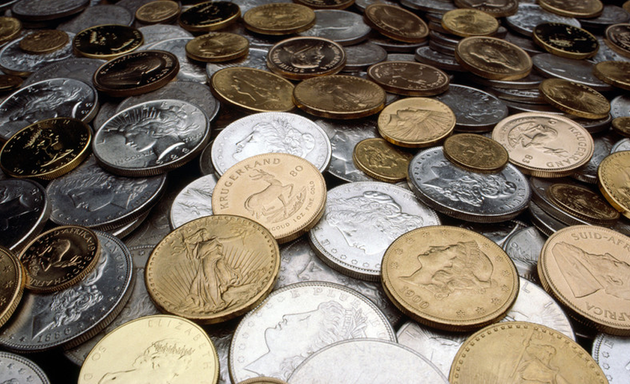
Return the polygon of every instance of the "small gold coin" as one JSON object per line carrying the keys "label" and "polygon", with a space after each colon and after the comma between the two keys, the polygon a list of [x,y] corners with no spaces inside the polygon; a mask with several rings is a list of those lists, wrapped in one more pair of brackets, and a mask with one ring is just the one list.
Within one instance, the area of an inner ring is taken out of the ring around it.
{"label": "small gold coin", "polygon": [[455,6],[459,8],[476,9],[487,13],[495,17],[507,17],[516,14],[518,10],[518,1],[514,0],[494,0],[490,2],[486,0],[455,0],[454,2]]}
{"label": "small gold coin", "polygon": [[608,117],[611,108],[608,100],[603,95],[591,88],[585,85],[562,79],[545,79],[539,84],[539,89],[543,97],[548,103],[562,111],[576,116],[588,119],[602,119]]}
{"label": "small gold coin", "polygon": [[596,77],[605,82],[619,88],[630,90],[630,62],[614,61],[605,61],[597,63],[593,69],[593,73]]}
{"label": "small gold coin", "polygon": [[197,37],[187,43],[185,48],[187,54],[191,59],[204,62],[222,62],[236,59],[247,55],[249,48],[249,39],[237,34],[222,32],[211,33]]}
{"label": "small gold coin", "polygon": [[20,87],[23,83],[23,79],[18,76],[8,75],[0,75],[0,92],[9,92],[14,90]]}
{"label": "small gold coin", "polygon": [[625,57],[630,57],[630,23],[623,23],[621,24],[615,24],[608,27],[605,31],[605,42],[611,49]]}
{"label": "small gold coin", "polygon": [[630,219],[630,171],[630,151],[623,151],[611,154],[602,160],[598,168],[598,186],[604,197],[613,207],[626,217]]}
{"label": "small gold coin", "polygon": [[24,269],[17,257],[9,250],[0,246],[0,269],[2,272],[0,275],[0,327],[6,323],[10,318],[19,304],[22,297],[25,285],[26,277]]}
{"label": "small gold coin", "polygon": [[364,18],[367,24],[385,36],[397,41],[412,43],[421,43],[427,40],[429,29],[426,23],[419,17],[413,13],[397,6],[380,3],[375,3],[368,6],[364,12]]}
{"label": "small gold coin", "polygon": [[288,79],[297,80],[302,80],[318,76],[330,75],[335,74],[341,71],[345,65],[347,57],[345,51],[341,45],[328,39],[317,37],[296,37],[283,40],[272,47],[267,56],[267,67],[273,72]]}
{"label": "small gold coin", "polygon": [[600,15],[603,11],[603,3],[599,0],[581,0],[580,2],[576,2],[569,0],[539,0],[538,3],[542,8],[550,12],[563,16],[575,18],[594,18]]}
{"label": "small gold coin", "polygon": [[530,72],[533,65],[530,56],[522,49],[514,44],[501,39],[490,37],[466,37],[457,44],[455,51],[455,57],[458,63],[472,73],[482,77],[493,80],[517,80],[526,77]]}
{"label": "small gold coin", "polygon": [[616,231],[598,226],[577,225],[561,229],[547,239],[541,251],[537,268],[543,287],[568,309],[570,314],[579,319],[585,324],[596,328],[601,332],[622,336],[630,336],[630,320],[627,315],[630,311],[630,289],[625,283],[630,275],[630,238]]}
{"label": "small gold coin", "polygon": [[415,62],[397,61],[387,61],[372,65],[368,69],[367,74],[369,79],[379,85],[388,92],[398,94],[409,96],[434,96],[446,92],[449,87],[450,81],[448,76],[445,72],[430,65]]}
{"label": "small gold coin", "polygon": [[349,7],[354,4],[355,0],[295,0],[303,5],[307,6],[313,9],[345,9]]}
{"label": "small gold coin", "polygon": [[502,322],[502,323],[490,325],[469,337],[454,357],[449,376],[449,383],[454,384],[520,383],[524,384],[561,383],[608,384],[608,380],[595,360],[578,344],[560,332],[544,326],[527,322]]}
{"label": "small gold coin", "polygon": [[20,40],[19,46],[22,51],[32,54],[44,54],[51,53],[60,49],[66,45],[69,41],[69,36],[65,31],[57,30],[42,30],[30,33]]}
{"label": "small gold coin", "polygon": [[180,13],[180,7],[177,2],[168,0],[159,0],[147,3],[138,8],[135,14],[136,19],[143,24],[157,24],[159,23],[168,24],[175,20]]}
{"label": "small gold coin", "polygon": [[25,247],[19,257],[28,277],[26,284],[26,288],[34,292],[47,293],[63,290],[79,282],[95,268],[101,254],[100,243],[96,234],[88,228],[77,226],[60,226],[43,233]]}
{"label": "small gold coin", "polygon": [[19,36],[22,29],[22,25],[20,21],[13,17],[0,17],[0,44],[3,44]]}
{"label": "small gold coin", "polygon": [[562,210],[570,214],[595,225],[608,226],[613,226],[621,215],[615,210],[598,194],[587,188],[571,184],[557,183],[546,189],[546,194],[548,198]]}
{"label": "small gold coin", "polygon": [[77,55],[91,58],[108,60],[131,52],[137,49],[142,45],[144,41],[142,33],[137,29],[129,26],[109,24],[111,25],[100,25],[88,28],[76,34],[73,40],[73,49]]}
{"label": "small gold coin", "polygon": [[241,15],[240,8],[237,4],[226,1],[210,1],[196,4],[182,12],[179,17],[179,25],[186,30],[192,32],[208,32],[222,29],[237,22]]}
{"label": "small gold coin", "polygon": [[492,35],[499,29],[499,23],[496,18],[483,11],[474,9],[455,9],[445,13],[442,18],[441,23],[442,27],[449,33],[462,37],[479,36],[487,36]]}
{"label": "small gold coin", "polygon": [[218,214],[199,218],[179,227],[167,235],[154,249],[147,262],[145,276],[148,293],[159,308],[168,313],[206,324],[223,322],[244,314],[260,303],[272,289],[278,276],[280,261],[278,244],[269,231],[260,224],[244,217]]}
{"label": "small gold coin", "polygon": [[270,153],[255,156],[242,161],[228,169],[219,179],[212,198],[212,208],[215,214],[231,214],[250,218],[266,227],[280,244],[297,238],[311,229],[323,215],[327,196],[325,180],[317,168],[305,159],[292,155],[280,153]]}
{"label": "small gold coin", "polygon": [[411,148],[421,148],[436,145],[452,133],[455,125],[455,115],[447,105],[439,101],[428,98],[406,98],[395,102],[387,106],[380,114],[378,120],[378,131],[383,138],[396,145]]}
{"label": "small gold coin", "polygon": [[626,137],[630,137],[630,117],[624,116],[626,117],[618,117],[612,120],[612,124],[611,124],[614,131],[622,136]]}
{"label": "small gold coin", "polygon": [[576,60],[589,58],[595,55],[599,48],[599,43],[596,37],[586,30],[571,25],[560,23],[541,23],[536,26],[533,31],[533,41],[542,48],[548,52],[558,56]]}
{"label": "small gold coin", "polygon": [[413,230],[401,236],[392,243],[385,253],[382,266],[382,283],[386,294],[403,313],[422,324],[448,331],[464,332],[479,328],[494,322],[506,313],[515,300],[519,289],[519,278],[513,263],[507,254],[497,245],[485,236],[463,228],[446,226],[430,226]]}
{"label": "small gold coin", "polygon": [[361,170],[371,177],[380,181],[394,183],[406,180],[408,172],[408,167],[413,155],[402,150],[394,146],[382,138],[370,138],[361,141],[355,145],[353,152],[353,161],[357,168]]}
{"label": "small gold coin", "polygon": [[292,110],[295,106],[292,99],[294,85],[287,80],[267,71],[245,67],[229,67],[217,71],[210,80],[212,93],[221,101],[249,112],[284,112]]}
{"label": "small gold coin", "polygon": [[622,6],[625,11],[630,13],[630,0],[629,0],[625,2],[624,2]]}
{"label": "small gold coin", "polygon": [[181,317],[166,315],[152,315],[129,321],[106,335],[95,345],[85,359],[78,378],[78,384],[130,383],[152,383],[187,384],[191,383],[216,384],[219,377],[219,360],[214,344],[204,329],[192,322]]}
{"label": "small gold coin", "polygon": [[243,19],[246,28],[256,33],[268,35],[287,35],[305,31],[310,28],[315,24],[316,18],[315,12],[310,8],[304,5],[292,3],[271,3],[258,6],[251,9],[244,14]]}
{"label": "small gold coin", "polygon": [[470,171],[484,173],[492,173],[500,171],[507,165],[509,158],[507,150],[498,142],[481,135],[464,133],[451,136],[444,141],[444,154],[446,158],[458,166]]}
{"label": "small gold coin", "polygon": [[301,109],[312,115],[330,118],[343,119],[353,119],[372,115],[381,111],[384,107],[386,99],[386,93],[379,85],[358,77],[346,75],[328,75],[330,76],[315,77],[303,81],[296,86],[293,93],[293,102]]}

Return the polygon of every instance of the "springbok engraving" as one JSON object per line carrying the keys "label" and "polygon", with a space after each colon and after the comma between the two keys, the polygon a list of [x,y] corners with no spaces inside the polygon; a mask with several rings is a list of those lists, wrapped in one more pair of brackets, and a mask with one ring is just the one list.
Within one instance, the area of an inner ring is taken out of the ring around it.
{"label": "springbok engraving", "polygon": [[294,193],[293,188],[293,184],[284,184],[273,175],[263,170],[256,170],[258,173],[249,177],[253,180],[263,180],[269,184],[268,186],[259,192],[253,194],[245,200],[244,207],[258,220],[264,218],[266,222],[275,223],[284,220],[290,217],[301,208],[304,203],[306,196],[306,187],[303,187],[298,193]]}

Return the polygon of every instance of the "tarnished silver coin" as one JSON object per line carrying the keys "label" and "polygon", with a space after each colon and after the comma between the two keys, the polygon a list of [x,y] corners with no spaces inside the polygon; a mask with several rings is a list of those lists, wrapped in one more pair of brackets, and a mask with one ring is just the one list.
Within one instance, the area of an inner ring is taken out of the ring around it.
{"label": "tarnished silver coin", "polygon": [[500,121],[508,116],[508,107],[500,100],[491,94],[475,88],[456,84],[451,84],[447,91],[439,95],[435,96],[435,98],[450,107],[456,118],[455,130],[469,132],[481,132],[490,131]]}
{"label": "tarnished silver coin", "polygon": [[328,191],[325,212],[319,222],[309,232],[309,239],[314,249],[326,264],[338,271],[354,278],[370,281],[380,281],[381,263],[385,252],[392,242],[402,234],[421,227],[442,224],[435,211],[419,203],[412,192],[388,183],[374,181],[343,184]]}
{"label": "tarnished silver coin", "polygon": [[133,275],[132,260],[126,246],[116,238],[102,232],[96,232],[101,246],[101,255],[95,269],[79,283],[64,290],[48,294],[40,294],[25,292],[18,310],[0,332],[0,345],[7,349],[18,352],[39,352],[59,347],[70,348],[80,344],[94,336],[112,322],[120,312],[130,296]]}
{"label": "tarnished silver coin", "polygon": [[[439,52],[434,50],[427,46],[421,47],[416,50],[414,57],[416,61],[429,65],[431,65],[443,70],[450,71],[463,72],[467,72],[456,60],[454,56],[445,54]],[[451,84],[452,87],[455,84]]]}
{"label": "tarnished silver coin", "polygon": [[539,24],[544,23],[557,23],[568,24],[572,26],[580,28],[581,25],[577,19],[558,15],[545,10],[537,4],[520,2],[518,6],[518,10],[516,14],[506,17],[506,21],[508,26],[515,31],[523,35],[532,36],[534,28]]}
{"label": "tarnished silver coin", "polygon": [[615,136],[609,134],[605,135],[593,135],[594,149],[593,155],[590,161],[570,176],[579,181],[591,184],[597,184],[598,181],[597,172],[598,167],[602,160],[611,153],[612,148],[614,144]]}
{"label": "tarnished silver coin", "polygon": [[625,383],[630,382],[630,371],[629,366],[630,362],[628,358],[630,355],[630,339],[626,337],[615,336],[601,333],[595,339],[592,350],[592,356],[601,368],[610,383]]}
{"label": "tarnished silver coin", "polygon": [[601,92],[613,91],[614,87],[598,79],[593,73],[594,64],[585,60],[578,60],[561,57],[548,53],[544,53],[532,56],[532,62],[535,69],[545,76],[552,78],[557,78],[571,81],[582,84]]}
{"label": "tarnished silver coin", "polygon": [[600,36],[596,36],[599,44],[599,48],[596,54],[592,58],[588,59],[594,63],[597,63],[605,61],[630,61],[630,58],[619,54],[611,49],[605,42],[604,38]]}
{"label": "tarnished silver coin", "polygon": [[156,100],[142,103],[121,111],[108,120],[95,135],[92,148],[98,163],[107,170],[116,174],[135,177],[156,175],[177,168],[194,158],[207,144],[210,130],[208,118],[199,107],[182,100]]}
{"label": "tarnished silver coin", "polygon": [[364,21],[362,16],[353,12],[343,10],[331,9],[329,10],[315,10],[316,20],[315,24],[306,31],[298,33],[299,36],[305,36],[322,37],[337,42],[343,46],[356,44],[361,42],[367,38],[371,29]]}
{"label": "tarnished silver coin", "polygon": [[618,96],[617,96],[610,101],[611,109],[610,113],[613,119],[615,118],[622,117],[630,116],[630,95],[624,93]]}
{"label": "tarnished silver coin", "polygon": [[387,51],[381,47],[370,42],[363,42],[365,43],[343,47],[347,57],[345,68],[341,71],[348,72],[365,71],[370,66],[378,63],[387,59]]}
{"label": "tarnished silver coin", "polygon": [[103,124],[108,120],[115,114],[118,107],[118,103],[107,101],[108,102],[101,103],[97,114],[92,121],[92,126],[94,131],[98,131]]}
{"label": "tarnished silver coin", "polygon": [[611,149],[611,153],[615,153],[621,151],[630,151],[630,138],[625,138],[621,140],[620,140],[616,143],[615,143]]}
{"label": "tarnished silver coin", "polygon": [[80,12],[88,6],[90,2],[89,0],[21,0],[10,9],[13,16],[25,21],[46,21],[58,19],[64,17],[73,15]]}
{"label": "tarnished silver coin", "polygon": [[49,379],[39,366],[37,366],[34,362],[19,355],[7,352],[0,352],[0,382],[8,384],[18,384],[22,383],[35,384],[50,384]]}
{"label": "tarnished silver coin", "polygon": [[499,99],[521,103],[534,104],[540,104],[549,105],[542,95],[542,94],[537,88],[527,89],[504,88],[494,87],[487,87],[486,89],[497,96]]}
{"label": "tarnished silver coin", "polygon": [[68,33],[69,39],[68,43],[58,50],[51,53],[43,54],[32,54],[24,52],[19,46],[23,37],[12,41],[6,44],[0,51],[0,68],[6,73],[18,76],[26,77],[49,64],[67,59],[73,57],[72,42],[75,34]]}
{"label": "tarnished silver coin", "polygon": [[253,156],[265,153],[286,153],[301,157],[307,160],[323,173],[330,163],[332,149],[329,138],[320,126],[308,119],[297,114],[278,112],[266,112],[251,115],[238,119],[223,129],[214,140],[211,153],[212,161],[216,173],[220,176],[231,167],[237,163]]}
{"label": "tarnished silver coin", "polygon": [[179,190],[179,183],[175,186],[171,184],[168,191],[151,210],[148,217],[140,226],[124,239],[125,244],[130,248],[149,245],[156,246],[171,230],[168,218],[171,206]]}
{"label": "tarnished silver coin", "polygon": [[191,38],[195,37],[191,33],[176,25],[160,24],[139,27],[138,30],[142,33],[144,40],[144,45],[147,46],[166,40],[182,38]]}
{"label": "tarnished silver coin", "polygon": [[550,236],[559,230],[567,227],[567,225],[549,215],[533,201],[531,201],[528,208],[529,217],[532,223],[537,229],[547,236]]}
{"label": "tarnished silver coin", "polygon": [[79,80],[89,85],[93,85],[92,80],[93,76],[96,71],[105,61],[103,60],[87,58],[68,58],[68,59],[50,64],[40,69],[24,80],[21,87],[25,87],[34,83],[54,78],[70,78]]}
{"label": "tarnished silver coin", "polygon": [[421,152],[410,161],[408,178],[410,186],[420,201],[437,211],[456,218],[474,222],[497,222],[511,219],[527,208],[531,193],[527,180],[521,172],[510,163],[501,172],[492,174],[481,174],[468,171],[453,165],[444,157],[442,147],[434,147]]}
{"label": "tarnished silver coin", "polygon": [[443,14],[451,10],[456,9],[455,5],[449,1],[435,0],[401,0],[400,4],[408,8],[415,10],[437,14]]}
{"label": "tarnished silver coin", "polygon": [[117,5],[105,4],[87,7],[81,14],[80,14],[68,21],[62,23],[57,26],[57,29],[76,34],[91,27],[100,25],[113,24],[131,26],[134,20],[134,16],[126,9]]}
{"label": "tarnished silver coin", "polygon": [[172,203],[169,216],[171,227],[175,229],[186,223],[198,218],[205,216],[209,216],[213,214],[211,201],[214,188],[218,182],[218,178],[215,174],[210,174],[197,179],[183,188],[176,197]]}
{"label": "tarnished silver coin", "polygon": [[600,15],[594,18],[581,18],[580,22],[583,28],[592,32],[597,32],[602,33],[609,25],[623,23],[628,23],[630,20],[630,14],[621,7],[616,5],[605,4]]}
{"label": "tarnished silver coin", "polygon": [[140,48],[143,50],[160,50],[169,52],[177,56],[180,68],[176,78],[180,81],[191,81],[205,83],[207,79],[204,66],[189,59],[186,53],[185,47],[187,43],[194,39],[192,37],[188,38],[178,38],[160,41],[150,45],[145,45]]}
{"label": "tarnished silver coin", "polygon": [[344,340],[362,338],[375,338],[390,341],[396,341],[393,329],[380,310],[368,299],[352,290],[336,284],[321,282],[293,284],[273,292],[256,308],[244,316],[235,332],[230,350],[230,374],[235,383],[252,377],[265,376],[286,380],[302,361],[325,346]]}
{"label": "tarnished silver coin", "polygon": [[12,94],[0,104],[0,140],[7,140],[21,129],[40,120],[59,117],[69,117],[78,119],[87,123],[91,121],[97,112],[98,96],[94,88],[83,82],[75,79],[57,78],[38,82],[19,90]]}
{"label": "tarnished silver coin", "polygon": [[156,0],[121,0],[116,2],[117,5],[123,7],[128,10],[131,14],[135,15],[137,9],[141,7],[141,6],[150,2],[154,1]]}
{"label": "tarnished silver coin", "polygon": [[211,78],[214,73],[222,69],[230,67],[248,67],[263,70],[267,70],[266,59],[267,61],[267,50],[260,48],[250,48],[247,55],[238,59],[226,62],[218,63],[206,63],[206,74],[208,78]]}
{"label": "tarnished silver coin", "polygon": [[50,215],[51,207],[44,188],[37,182],[26,179],[8,179],[0,181],[0,245],[16,252],[17,253],[41,232]]}
{"label": "tarnished silver coin", "polygon": [[539,283],[537,268],[538,259],[543,246],[546,240],[534,226],[522,229],[512,234],[504,243],[503,248],[515,264],[519,276],[535,283]]}

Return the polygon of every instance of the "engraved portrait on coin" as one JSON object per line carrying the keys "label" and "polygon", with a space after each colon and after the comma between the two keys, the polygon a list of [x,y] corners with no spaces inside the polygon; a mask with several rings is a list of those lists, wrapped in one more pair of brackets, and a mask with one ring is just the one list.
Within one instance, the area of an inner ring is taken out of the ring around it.
{"label": "engraved portrait on coin", "polygon": [[312,134],[305,132],[301,132],[290,124],[286,119],[279,118],[260,122],[254,125],[249,133],[236,143],[236,149],[232,157],[239,161],[266,152],[279,152],[292,154],[301,157],[305,157],[315,147],[315,140]]}

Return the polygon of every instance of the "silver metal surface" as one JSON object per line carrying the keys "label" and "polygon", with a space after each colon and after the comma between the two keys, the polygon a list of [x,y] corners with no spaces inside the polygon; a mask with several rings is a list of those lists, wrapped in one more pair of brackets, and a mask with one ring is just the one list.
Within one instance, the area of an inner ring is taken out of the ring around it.
{"label": "silver metal surface", "polygon": [[49,218],[51,210],[51,205],[44,189],[39,183],[25,179],[8,179],[0,181],[0,245],[18,253],[41,232]]}
{"label": "silver metal surface", "polygon": [[242,58],[230,61],[219,63],[206,63],[206,74],[209,79],[215,72],[221,69],[232,67],[248,67],[263,70],[267,70],[266,60],[268,51],[267,49],[257,48],[250,48],[248,54]]}
{"label": "silver metal surface", "polygon": [[85,58],[70,58],[50,64],[40,69],[23,81],[21,88],[35,83],[53,78],[70,78],[78,80],[92,86],[93,75],[100,66],[107,61],[104,60]]}
{"label": "silver metal surface", "polygon": [[518,272],[519,276],[535,283],[539,284],[537,268],[537,264],[541,250],[546,240],[536,228],[532,226],[518,231],[509,236],[503,246],[503,248],[514,263]]}
{"label": "silver metal surface", "polygon": [[25,74],[29,75],[46,66],[52,63],[61,61],[73,57],[72,42],[74,38],[74,34],[68,32],[69,38],[69,42],[60,49],[48,54],[30,54],[22,51],[19,45],[23,37],[12,41],[6,44],[0,51],[0,67],[4,71],[14,73]]}
{"label": "silver metal surface", "polygon": [[0,382],[8,384],[18,384],[22,383],[33,384],[51,384],[45,373],[34,362],[19,355],[7,352],[0,352]]}
{"label": "silver metal surface", "polygon": [[107,4],[99,5],[87,7],[81,14],[69,21],[64,22],[58,25],[57,29],[69,32],[76,34],[88,28],[99,25],[112,24],[131,26],[134,20],[134,15],[123,7],[117,5]]}
{"label": "silver metal surface", "polygon": [[496,97],[484,91],[471,87],[455,84],[451,84],[446,92],[434,97],[450,107],[456,118],[456,124],[455,129],[461,131],[471,132],[490,131],[500,121],[508,116],[508,110],[506,105]]}
{"label": "silver metal surface", "polygon": [[344,47],[347,59],[346,64],[343,70],[344,72],[365,71],[370,66],[383,61],[387,59],[387,51],[381,47],[370,42],[365,42],[363,43]]}
{"label": "silver metal surface", "polygon": [[602,369],[608,380],[611,384],[620,383],[626,383],[630,382],[630,338],[615,336],[601,333],[597,336],[593,344],[592,355]]}
{"label": "silver metal surface", "polygon": [[553,78],[557,78],[571,81],[585,85],[594,89],[600,92],[605,92],[612,91],[614,87],[602,81],[593,74],[594,64],[588,61],[571,59],[561,57],[547,53],[532,56],[532,62],[535,69],[545,76]]}
{"label": "silver metal surface", "polygon": [[188,222],[204,216],[209,216],[213,214],[211,201],[214,188],[218,182],[218,178],[215,174],[210,174],[197,179],[183,188],[174,200],[171,206],[169,218],[171,226],[174,229],[179,227]]}
{"label": "silver metal surface", "polygon": [[534,28],[539,24],[548,22],[568,24],[579,28],[581,25],[577,19],[558,15],[545,10],[536,4],[520,2],[518,6],[518,10],[516,14],[511,16],[506,17],[507,24],[510,28],[519,33],[528,36],[532,36]]}
{"label": "silver metal surface", "polygon": [[194,37],[191,33],[175,25],[161,24],[152,25],[139,27],[138,30],[142,33],[144,40],[144,46],[148,46],[162,41],[181,38],[190,38]]}
{"label": "silver metal surface", "polygon": [[176,78],[180,81],[187,81],[205,83],[206,81],[206,75],[203,65],[189,59],[186,53],[185,47],[187,43],[193,39],[192,37],[181,37],[157,42],[150,45],[145,45],[140,48],[143,50],[160,50],[169,52],[177,56],[180,68]]}
{"label": "silver metal surface", "polygon": [[315,10],[316,20],[315,24],[306,31],[297,34],[300,36],[312,36],[325,38],[336,42],[343,46],[358,44],[367,38],[371,29],[363,20],[361,15],[349,11],[332,9],[330,10]]}

